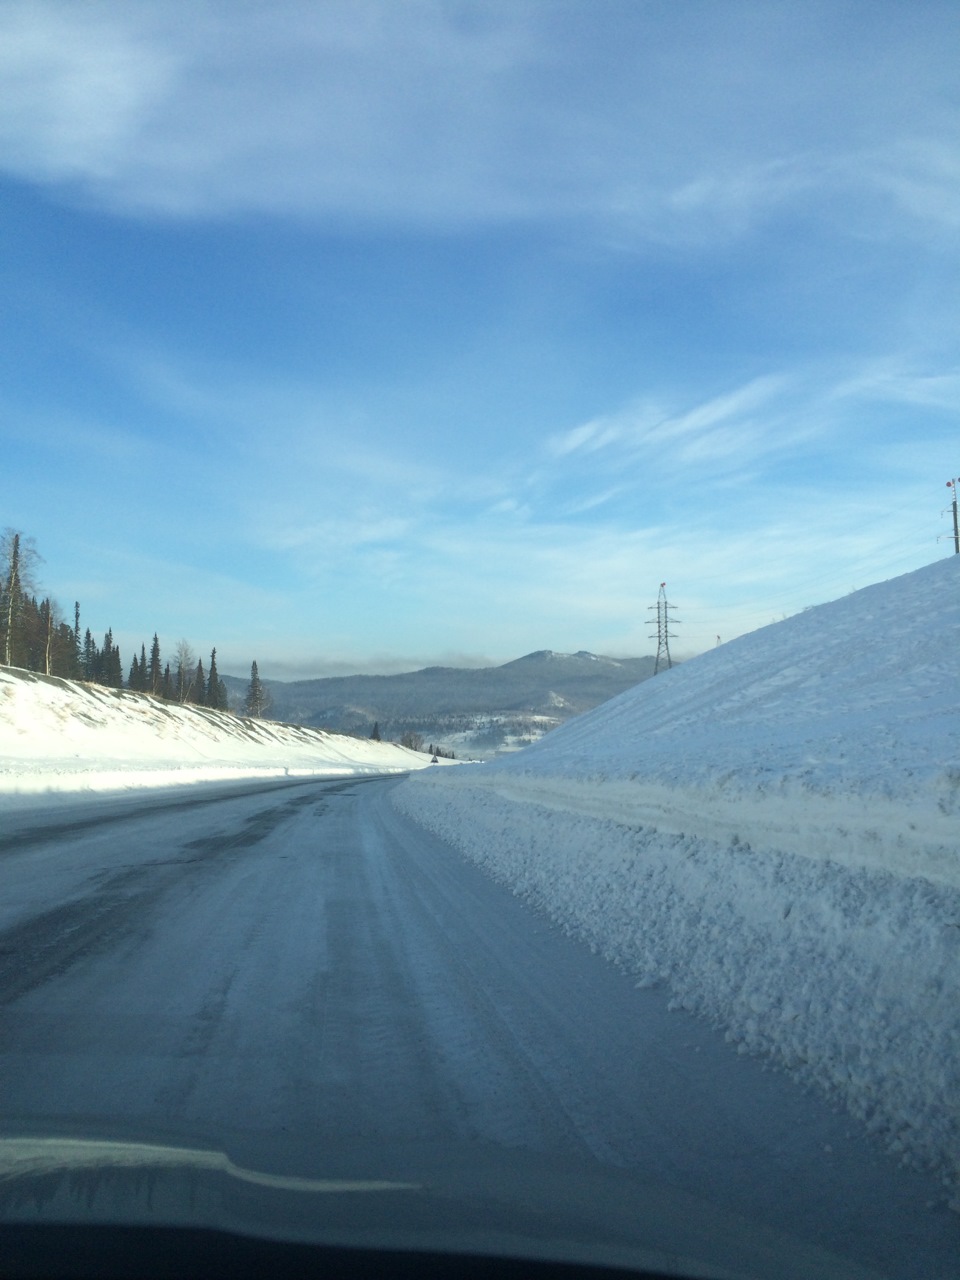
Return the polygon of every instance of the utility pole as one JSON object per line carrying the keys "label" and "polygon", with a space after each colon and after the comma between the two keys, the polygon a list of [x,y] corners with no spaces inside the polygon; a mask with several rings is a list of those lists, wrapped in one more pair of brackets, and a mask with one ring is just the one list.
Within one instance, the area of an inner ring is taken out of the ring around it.
{"label": "utility pole", "polygon": [[[657,633],[658,647],[654,674],[658,673],[661,664],[661,660],[665,660],[667,668],[673,667],[669,647],[669,638],[676,638],[675,634],[669,631],[669,626],[681,620],[669,618],[669,611],[673,610],[676,606],[669,604],[666,595],[666,584],[661,582],[657,605],[648,607],[648,611],[657,610]],[[653,638],[652,632],[649,638]]]}
{"label": "utility pole", "polygon": [[952,489],[952,509],[954,533],[955,554],[960,554],[960,523],[958,523],[958,504],[957,491],[958,479],[954,478],[946,482],[947,487]]}

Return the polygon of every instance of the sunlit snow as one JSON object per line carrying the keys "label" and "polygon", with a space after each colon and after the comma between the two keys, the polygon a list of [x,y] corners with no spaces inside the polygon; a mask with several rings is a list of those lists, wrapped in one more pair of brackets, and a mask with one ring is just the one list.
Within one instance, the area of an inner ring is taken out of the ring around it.
{"label": "sunlit snow", "polygon": [[646,984],[666,983],[676,1005],[710,1016],[744,1052],[763,1053],[834,1095],[903,1153],[957,1177],[960,1155],[960,557],[952,557],[762,629],[657,676],[560,728],[513,758],[411,779],[394,794],[396,804]]}
{"label": "sunlit snow", "polygon": [[0,667],[0,809],[87,792],[113,792],[137,788],[244,779],[398,773],[430,765],[430,756],[398,746],[207,710],[194,706],[165,703],[142,695]]}

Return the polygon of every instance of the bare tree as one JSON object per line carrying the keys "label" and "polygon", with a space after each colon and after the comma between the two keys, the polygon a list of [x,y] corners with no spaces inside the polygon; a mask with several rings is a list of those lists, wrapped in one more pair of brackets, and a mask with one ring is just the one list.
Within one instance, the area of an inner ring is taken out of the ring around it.
{"label": "bare tree", "polygon": [[176,646],[175,655],[176,666],[175,687],[175,698],[180,703],[184,703],[189,700],[195,677],[196,665],[196,657],[190,645],[185,639],[181,639]]}
{"label": "bare tree", "polygon": [[42,559],[36,549],[33,538],[25,537],[20,531],[7,527],[0,537],[0,566],[2,573],[0,584],[0,604],[4,634],[4,665],[13,665],[18,637],[18,624],[22,610],[23,599],[27,593],[36,593],[35,569]]}

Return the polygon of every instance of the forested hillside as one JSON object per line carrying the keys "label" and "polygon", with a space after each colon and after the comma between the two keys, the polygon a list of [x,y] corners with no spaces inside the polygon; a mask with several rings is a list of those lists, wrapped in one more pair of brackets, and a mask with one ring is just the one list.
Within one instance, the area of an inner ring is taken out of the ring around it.
{"label": "forested hillside", "polygon": [[[564,654],[543,649],[500,666],[481,668],[432,667],[391,676],[351,676],[292,682],[264,681],[274,715],[283,721],[366,735],[376,729],[390,740],[440,742],[462,754],[486,755],[538,739],[547,731],[652,676],[654,667],[653,657],[615,659],[586,653]],[[241,695],[243,681],[226,679],[231,694]]]}
{"label": "forested hillside", "polygon": [[[216,647],[211,652],[207,669],[186,640],[178,641],[172,661],[163,659],[158,634],[154,632],[148,651],[145,641],[126,667],[110,626],[99,645],[89,627],[82,631],[80,601],[74,601],[72,623],[65,618],[59,603],[47,595],[42,597],[37,581],[41,558],[32,538],[8,527],[0,538],[0,662],[7,666],[144,693],[172,702],[189,703],[221,710],[229,709],[229,693],[217,670]],[[249,685],[237,703],[248,715],[260,716],[267,706],[254,662]]]}

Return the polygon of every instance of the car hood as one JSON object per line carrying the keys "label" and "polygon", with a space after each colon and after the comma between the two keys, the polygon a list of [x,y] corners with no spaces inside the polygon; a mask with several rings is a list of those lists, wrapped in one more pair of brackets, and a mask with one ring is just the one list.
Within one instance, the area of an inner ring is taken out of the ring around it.
{"label": "car hood", "polygon": [[314,1150],[311,1161],[248,1161],[215,1145],[185,1145],[167,1140],[54,1133],[24,1133],[0,1139],[0,1245],[6,1228],[74,1224],[122,1227],[208,1228],[271,1240],[382,1250],[417,1250],[602,1265],[721,1280],[763,1280],[767,1277],[843,1280],[878,1280],[875,1273],[758,1223],[750,1223],[669,1185],[640,1181],[619,1170],[577,1161],[547,1160],[523,1150],[467,1147],[461,1149],[405,1148],[403,1152],[364,1152],[359,1142],[346,1150]]}

